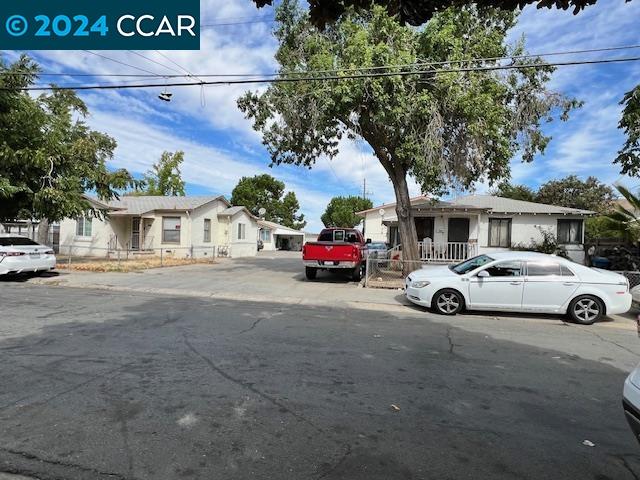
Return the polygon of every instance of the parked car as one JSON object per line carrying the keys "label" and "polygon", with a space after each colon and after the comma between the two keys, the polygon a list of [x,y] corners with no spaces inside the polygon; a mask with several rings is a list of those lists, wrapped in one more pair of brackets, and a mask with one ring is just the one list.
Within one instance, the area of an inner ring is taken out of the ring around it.
{"label": "parked car", "polygon": [[632,296],[632,305],[636,308],[640,308],[640,285],[638,285],[630,289],[630,292]]}
{"label": "parked car", "polygon": [[23,273],[38,273],[54,269],[56,265],[56,258],[53,250],[48,246],[39,244],[26,237],[13,234],[0,234],[0,275]]}
{"label": "parked car", "polygon": [[354,281],[359,281],[364,273],[367,245],[360,231],[355,229],[329,228],[321,231],[316,242],[307,242],[303,247],[302,251],[306,277],[310,280],[315,279],[318,271],[323,270],[341,271],[349,273]]}
{"label": "parked car", "polygon": [[371,242],[367,244],[367,254],[368,258],[372,258],[377,260],[376,264],[380,267],[385,267],[388,265],[389,253],[389,247],[387,243],[383,242]]}
{"label": "parked car", "polygon": [[629,374],[629,375],[625,381],[623,389],[623,408],[625,416],[636,439],[640,442],[640,365]]}
{"label": "parked car", "polygon": [[593,324],[604,315],[624,313],[630,309],[632,299],[628,281],[625,277],[614,272],[586,267],[556,256],[532,252],[509,251],[478,256],[453,266],[427,267],[411,273],[406,280],[406,296],[412,303],[431,308],[438,313],[451,316],[465,309],[568,314],[575,322],[582,324]]}

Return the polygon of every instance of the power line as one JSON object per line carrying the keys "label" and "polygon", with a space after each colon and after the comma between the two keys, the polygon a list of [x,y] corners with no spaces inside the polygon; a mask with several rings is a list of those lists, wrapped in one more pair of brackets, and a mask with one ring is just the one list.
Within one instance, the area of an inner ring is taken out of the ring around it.
{"label": "power line", "polygon": [[[373,71],[386,69],[432,66],[437,66],[453,64],[464,64],[479,62],[518,59],[602,52],[616,51],[640,48],[640,44],[565,51],[498,57],[482,57],[478,58],[442,61],[418,62],[403,64],[390,64],[378,66],[344,68],[340,69],[318,70],[295,72],[287,72],[286,75],[304,75],[360,71]],[[84,51],[129,67],[149,73],[154,77],[161,76],[165,78],[182,78],[190,76],[198,79],[205,78],[244,77],[275,77],[283,75],[282,73],[249,74],[245,73],[231,74],[205,74],[195,75],[159,51],[155,51],[187,74],[185,75],[180,74],[174,75],[160,75],[94,52]],[[39,76],[102,77],[116,77],[149,78],[150,75],[132,74],[68,73],[38,73]],[[0,72],[0,75],[33,75],[33,72]],[[133,51],[129,51],[166,68],[172,68]]]}
{"label": "power line", "polygon": [[150,74],[157,77],[161,75],[154,72],[135,66],[121,61],[107,56],[102,54],[97,53],[89,50],[82,50],[85,52],[102,58],[122,65]]}
{"label": "power line", "polygon": [[180,73],[180,71],[172,67],[168,66],[164,64],[137,52],[132,50],[127,51],[142,58],[148,61],[163,67],[174,72]]}
{"label": "power line", "polygon": [[[582,60],[558,62],[503,65],[442,69],[416,70],[394,72],[379,72],[345,75],[268,78],[239,79],[193,82],[170,82],[165,84],[166,87],[227,85],[242,84],[279,83],[351,80],[355,79],[418,75],[434,75],[444,73],[484,72],[507,70],[519,70],[533,68],[540,68],[569,66],[622,63],[640,61],[640,57],[622,57],[620,58],[593,60]],[[21,91],[64,90],[85,90],[118,89],[151,88],[159,86],[158,84],[146,84],[126,85],[111,84],[105,85],[63,86],[55,87],[27,87],[16,89]],[[0,87],[0,90],[17,90],[9,87]]]}

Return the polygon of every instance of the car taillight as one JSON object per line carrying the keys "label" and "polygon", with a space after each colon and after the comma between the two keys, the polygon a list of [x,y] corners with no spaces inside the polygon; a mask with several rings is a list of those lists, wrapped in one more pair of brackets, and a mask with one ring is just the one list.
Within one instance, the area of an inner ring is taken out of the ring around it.
{"label": "car taillight", "polygon": [[0,252],[0,256],[10,256],[8,257],[15,256],[21,256],[25,255],[25,252]]}
{"label": "car taillight", "polygon": [[359,251],[358,247],[352,246],[352,257],[355,259],[357,259]]}

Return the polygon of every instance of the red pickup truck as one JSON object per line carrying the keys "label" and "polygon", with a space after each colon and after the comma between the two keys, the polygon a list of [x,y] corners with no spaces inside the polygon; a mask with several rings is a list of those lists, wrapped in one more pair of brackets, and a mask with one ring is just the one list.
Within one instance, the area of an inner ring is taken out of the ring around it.
{"label": "red pickup truck", "polygon": [[303,248],[303,259],[307,279],[314,280],[318,270],[328,270],[348,272],[354,281],[359,281],[362,277],[365,266],[368,239],[366,242],[360,231],[355,229],[335,228],[327,228],[321,232],[316,242],[307,242]]}

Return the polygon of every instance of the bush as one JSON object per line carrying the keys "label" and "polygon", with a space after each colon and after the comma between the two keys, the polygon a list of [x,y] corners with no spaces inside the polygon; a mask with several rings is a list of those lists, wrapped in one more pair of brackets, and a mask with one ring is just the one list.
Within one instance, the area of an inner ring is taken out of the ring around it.
{"label": "bush", "polygon": [[550,230],[540,227],[536,227],[540,232],[543,237],[541,243],[532,238],[530,243],[528,245],[523,243],[513,244],[511,248],[514,250],[525,251],[533,251],[548,254],[552,254],[566,258],[568,258],[568,254],[565,247],[561,245],[559,245],[556,237]]}

